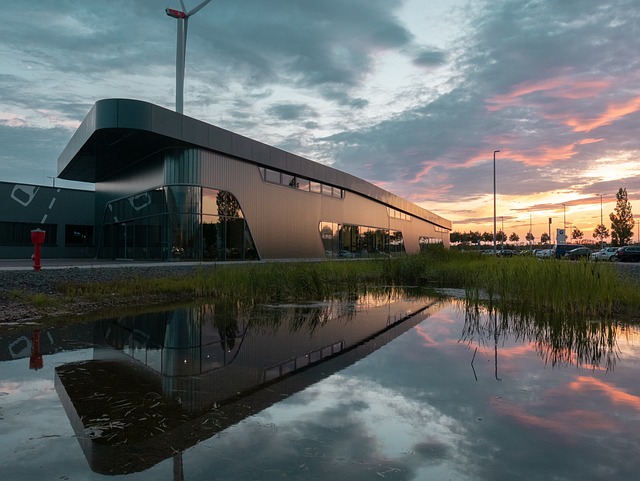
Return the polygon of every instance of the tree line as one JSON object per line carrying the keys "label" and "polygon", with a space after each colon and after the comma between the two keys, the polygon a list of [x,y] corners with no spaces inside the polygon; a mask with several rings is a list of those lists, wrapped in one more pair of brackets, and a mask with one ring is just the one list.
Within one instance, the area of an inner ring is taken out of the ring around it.
{"label": "tree line", "polygon": [[[610,237],[612,246],[623,246],[629,244],[633,236],[633,229],[635,225],[632,212],[632,207],[628,199],[626,188],[620,188],[616,195],[616,206],[613,213],[609,213],[610,229],[602,223],[597,225],[591,235],[600,244]],[[493,243],[493,232],[482,232],[477,231],[461,232],[453,231],[450,235],[450,243],[478,244],[482,242]],[[496,242],[502,243],[509,241],[514,243],[519,242],[520,236],[513,231],[508,237],[501,229],[496,235]],[[585,234],[579,228],[574,227],[570,235],[574,241],[582,242]],[[551,240],[549,233],[545,232],[540,237],[540,244],[548,244]],[[536,237],[529,231],[524,239],[530,243],[534,243]]]}

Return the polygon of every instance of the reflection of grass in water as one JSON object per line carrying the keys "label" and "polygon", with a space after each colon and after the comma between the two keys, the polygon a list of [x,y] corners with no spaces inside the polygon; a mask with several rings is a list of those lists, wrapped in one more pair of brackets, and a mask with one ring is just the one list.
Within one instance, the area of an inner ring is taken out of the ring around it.
{"label": "reflection of grass in water", "polygon": [[626,332],[629,328],[629,323],[615,320],[611,318],[595,320],[580,315],[564,314],[536,309],[526,309],[516,310],[508,308],[480,307],[468,298],[464,304],[465,324],[461,338],[463,342],[470,344],[501,346],[508,338],[518,342],[533,343],[539,356],[548,364],[555,367],[573,365],[577,367],[586,367],[594,369],[603,368],[609,371],[614,369],[619,355],[617,336]]}

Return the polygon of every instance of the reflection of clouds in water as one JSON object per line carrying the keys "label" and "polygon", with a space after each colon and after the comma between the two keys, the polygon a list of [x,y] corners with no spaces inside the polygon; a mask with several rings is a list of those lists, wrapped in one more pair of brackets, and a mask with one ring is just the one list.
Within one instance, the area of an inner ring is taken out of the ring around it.
{"label": "reflection of clouds in water", "polygon": [[464,478],[457,468],[462,464],[458,458],[465,431],[461,424],[430,406],[405,397],[399,393],[366,379],[351,378],[338,373],[262,412],[203,444],[214,442],[216,453],[251,452],[256,469],[290,470],[292,466],[302,466],[314,473],[336,470],[336,475],[341,479],[371,479],[378,476],[394,479],[416,479],[417,472],[460,479]]}

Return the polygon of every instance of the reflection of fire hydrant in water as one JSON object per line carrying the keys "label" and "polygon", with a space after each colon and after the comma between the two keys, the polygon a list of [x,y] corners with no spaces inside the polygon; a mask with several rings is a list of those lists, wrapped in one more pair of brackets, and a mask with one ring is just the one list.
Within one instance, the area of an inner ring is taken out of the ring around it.
{"label": "reflection of fire hydrant in water", "polygon": [[32,346],[30,360],[29,368],[35,370],[41,369],[43,366],[43,359],[42,355],[40,351],[40,329],[35,329],[32,334]]}
{"label": "reflection of fire hydrant in water", "polygon": [[41,268],[40,262],[41,258],[41,246],[45,240],[46,231],[40,229],[36,229],[31,231],[31,239],[34,246],[34,257],[33,255],[34,263],[33,270],[39,271]]}

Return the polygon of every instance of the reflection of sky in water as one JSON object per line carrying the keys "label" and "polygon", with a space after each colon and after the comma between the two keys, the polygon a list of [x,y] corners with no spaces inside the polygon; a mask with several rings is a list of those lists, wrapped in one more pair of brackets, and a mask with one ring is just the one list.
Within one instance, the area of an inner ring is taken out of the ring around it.
{"label": "reflection of sky in water", "polygon": [[[446,307],[368,357],[185,451],[183,458],[185,480],[251,480],[299,479],[310,480],[405,480],[442,479],[469,480],[636,479],[640,463],[636,453],[640,440],[640,355],[638,330],[618,334],[619,357],[613,371],[587,366],[546,366],[535,344],[517,342],[512,334],[498,340],[497,357],[492,333],[468,343],[460,342],[464,318],[458,307]],[[91,358],[91,349],[47,356],[42,370],[28,371],[28,359],[0,363],[0,457],[10,480],[59,479],[105,479],[90,471],[53,386],[54,365]],[[173,480],[173,464],[170,458],[144,472],[114,478]]]}
{"label": "reflection of sky in water", "polygon": [[[636,382],[638,371],[638,332],[617,339],[621,356],[614,371],[572,366],[553,368],[544,364],[534,345],[499,339],[497,368],[492,336],[472,346],[459,342],[462,325],[457,308],[447,308],[430,317],[417,327],[365,359],[192,449],[185,457],[185,463],[201,474],[206,469],[199,459],[205,452],[217,458],[216,465],[223,479],[258,479],[260,471],[269,465],[274,480],[284,475],[301,479],[457,479],[502,480],[525,479],[635,479],[640,462],[634,455],[640,440],[640,390]],[[252,455],[247,463],[238,454],[248,444]],[[471,364],[477,346],[474,362],[478,381],[474,376]]]}

